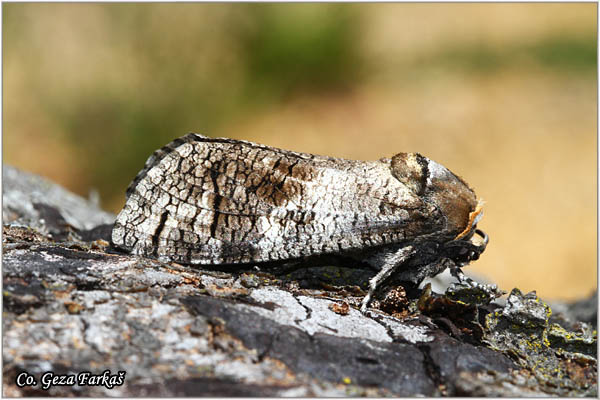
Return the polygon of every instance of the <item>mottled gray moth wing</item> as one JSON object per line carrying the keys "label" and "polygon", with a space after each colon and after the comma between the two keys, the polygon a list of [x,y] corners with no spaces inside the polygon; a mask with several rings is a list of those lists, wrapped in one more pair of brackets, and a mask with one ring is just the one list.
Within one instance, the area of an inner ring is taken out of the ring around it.
{"label": "mottled gray moth wing", "polygon": [[351,251],[405,241],[442,232],[445,228],[440,208],[434,204],[423,200],[415,189],[392,175],[392,160],[361,162],[287,151],[247,142],[228,139],[212,139],[194,133],[172,142],[153,154],[128,188],[126,205],[117,218],[113,232],[113,244],[137,254],[192,264],[227,264],[283,260],[307,256]]}
{"label": "mottled gray moth wing", "polygon": [[[144,167],[140,170],[136,176],[129,185],[126,191],[127,198],[132,193],[139,182],[147,173],[151,168],[160,163],[160,162],[165,156],[169,154],[177,147],[186,142],[187,136],[176,139],[159,149],[154,152],[146,161]],[[209,139],[202,135],[196,134],[199,138],[200,137]]]}

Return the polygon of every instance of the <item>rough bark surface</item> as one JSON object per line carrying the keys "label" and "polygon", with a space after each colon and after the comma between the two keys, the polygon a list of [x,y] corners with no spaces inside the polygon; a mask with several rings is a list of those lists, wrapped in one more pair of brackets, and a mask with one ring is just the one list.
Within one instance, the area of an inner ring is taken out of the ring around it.
{"label": "rough bark surface", "polygon": [[[393,287],[373,302],[374,310],[365,315],[357,311],[369,276],[354,268],[309,266],[291,271],[221,271],[186,266],[117,252],[108,243],[114,217],[48,181],[4,166],[3,175],[3,388],[5,396],[324,396],[428,396],[451,395],[495,396],[596,396],[596,334],[586,322],[595,321],[596,310],[589,300],[572,305],[557,305],[561,312],[550,318],[548,306],[535,296],[514,290],[502,306],[472,289],[456,286],[441,295],[426,290]],[[72,376],[86,370],[99,375],[106,370],[126,372],[124,384],[111,389],[101,386],[52,386],[47,392],[40,385],[17,387],[15,377],[26,371],[38,380],[45,371]]]}

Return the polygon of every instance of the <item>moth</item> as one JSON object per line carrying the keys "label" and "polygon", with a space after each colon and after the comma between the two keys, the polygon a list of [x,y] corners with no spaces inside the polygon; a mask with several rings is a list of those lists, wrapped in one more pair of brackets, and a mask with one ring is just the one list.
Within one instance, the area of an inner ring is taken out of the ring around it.
{"label": "moth", "polygon": [[137,255],[188,264],[219,265],[283,262],[326,255],[359,261],[373,270],[368,292],[360,305],[363,313],[378,287],[390,277],[417,283],[448,268],[460,280],[475,284],[462,274],[461,267],[478,258],[488,244],[488,237],[476,227],[482,215],[482,203],[465,181],[441,165],[417,153],[401,153],[374,161],[357,161],[289,151],[245,141],[222,138],[212,138],[192,133],[173,141],[152,154],[126,191],[126,203],[116,220],[112,233],[112,241],[115,246]]}

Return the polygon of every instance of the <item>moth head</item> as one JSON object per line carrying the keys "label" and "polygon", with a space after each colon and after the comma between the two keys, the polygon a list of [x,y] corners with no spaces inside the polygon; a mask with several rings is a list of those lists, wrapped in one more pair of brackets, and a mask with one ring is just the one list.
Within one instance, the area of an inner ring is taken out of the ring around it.
{"label": "moth head", "polygon": [[394,177],[417,195],[440,210],[446,219],[446,231],[454,233],[456,239],[460,239],[470,234],[474,231],[477,222],[482,216],[482,203],[478,201],[474,192],[465,181],[440,164],[417,153],[400,153],[391,158],[391,172]]}

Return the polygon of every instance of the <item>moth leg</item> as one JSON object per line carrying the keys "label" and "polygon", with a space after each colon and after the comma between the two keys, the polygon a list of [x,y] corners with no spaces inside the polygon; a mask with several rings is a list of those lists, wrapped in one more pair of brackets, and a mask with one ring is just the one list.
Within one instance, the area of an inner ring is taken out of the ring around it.
{"label": "moth leg", "polygon": [[461,283],[465,284],[473,288],[478,288],[490,295],[496,294],[498,290],[497,285],[493,284],[482,284],[475,281],[468,277],[463,273],[461,268],[468,264],[466,263],[456,264],[452,263],[454,264],[450,269],[451,274]]}
{"label": "moth leg", "polygon": [[361,304],[361,312],[365,313],[368,305],[380,284],[396,271],[398,267],[402,265],[409,257],[413,255],[415,251],[412,246],[407,246],[402,248],[401,248],[395,252],[391,253],[383,258],[383,265],[381,269],[369,282],[369,289]]}

